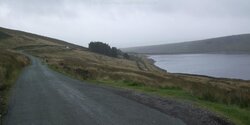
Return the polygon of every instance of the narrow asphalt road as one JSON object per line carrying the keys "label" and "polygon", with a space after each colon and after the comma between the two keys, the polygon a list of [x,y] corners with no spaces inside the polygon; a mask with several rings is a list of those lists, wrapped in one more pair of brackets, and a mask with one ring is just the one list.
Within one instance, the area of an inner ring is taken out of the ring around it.
{"label": "narrow asphalt road", "polygon": [[158,111],[141,104],[118,95],[107,89],[79,81],[60,74],[49,69],[36,58],[30,57],[32,61],[32,65],[26,67],[17,81],[12,91],[8,112],[3,121],[3,125],[185,125],[180,119],[174,118]]}

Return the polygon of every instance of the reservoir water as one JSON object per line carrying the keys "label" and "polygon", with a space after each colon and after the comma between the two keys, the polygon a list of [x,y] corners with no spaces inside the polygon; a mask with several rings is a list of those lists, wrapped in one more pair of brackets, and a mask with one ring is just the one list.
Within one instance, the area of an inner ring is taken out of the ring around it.
{"label": "reservoir water", "polygon": [[235,55],[231,54],[181,54],[177,55],[150,55],[149,58],[151,58],[155,60],[155,65],[156,65],[161,68],[173,73],[183,73],[194,74],[211,76],[215,77],[232,78],[248,80],[250,80],[250,55],[239,54]]}

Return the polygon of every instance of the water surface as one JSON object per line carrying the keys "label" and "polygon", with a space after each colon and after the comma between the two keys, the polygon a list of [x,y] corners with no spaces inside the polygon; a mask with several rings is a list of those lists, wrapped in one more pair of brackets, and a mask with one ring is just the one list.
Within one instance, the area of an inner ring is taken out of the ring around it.
{"label": "water surface", "polygon": [[148,57],[152,58],[157,62],[155,64],[159,67],[173,73],[182,73],[195,74],[211,76],[215,77],[234,78],[241,79],[250,80],[250,55],[238,54],[240,55],[224,54],[185,54],[181,55],[152,55]]}

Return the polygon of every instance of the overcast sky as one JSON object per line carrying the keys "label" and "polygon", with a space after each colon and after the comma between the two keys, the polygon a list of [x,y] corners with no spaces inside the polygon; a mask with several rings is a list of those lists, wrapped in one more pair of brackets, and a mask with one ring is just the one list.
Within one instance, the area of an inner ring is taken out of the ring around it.
{"label": "overcast sky", "polygon": [[250,33],[250,0],[0,0],[0,26],[3,27],[21,30],[56,38],[81,45],[87,46],[90,41],[102,41],[108,43],[112,46],[124,47],[159,44],[179,42],[193,40],[244,33]]}

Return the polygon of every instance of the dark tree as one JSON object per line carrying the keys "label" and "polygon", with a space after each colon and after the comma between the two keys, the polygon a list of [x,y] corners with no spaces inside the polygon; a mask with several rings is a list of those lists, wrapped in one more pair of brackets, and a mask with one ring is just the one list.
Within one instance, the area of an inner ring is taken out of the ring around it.
{"label": "dark tree", "polygon": [[118,57],[118,49],[116,47],[112,47],[111,50],[111,56],[114,57]]}
{"label": "dark tree", "polygon": [[109,56],[117,58],[119,57],[129,59],[129,55],[126,53],[124,53],[120,50],[115,47],[113,47],[111,48],[108,44],[100,42],[90,42],[89,45],[89,50],[93,52]]}
{"label": "dark tree", "polygon": [[123,56],[125,59],[129,59],[131,57],[126,53],[124,53]]}
{"label": "dark tree", "polygon": [[107,55],[110,56],[111,54],[111,49],[109,45],[105,43],[99,42],[91,42],[90,41],[89,46],[90,51],[95,52],[101,54]]}

